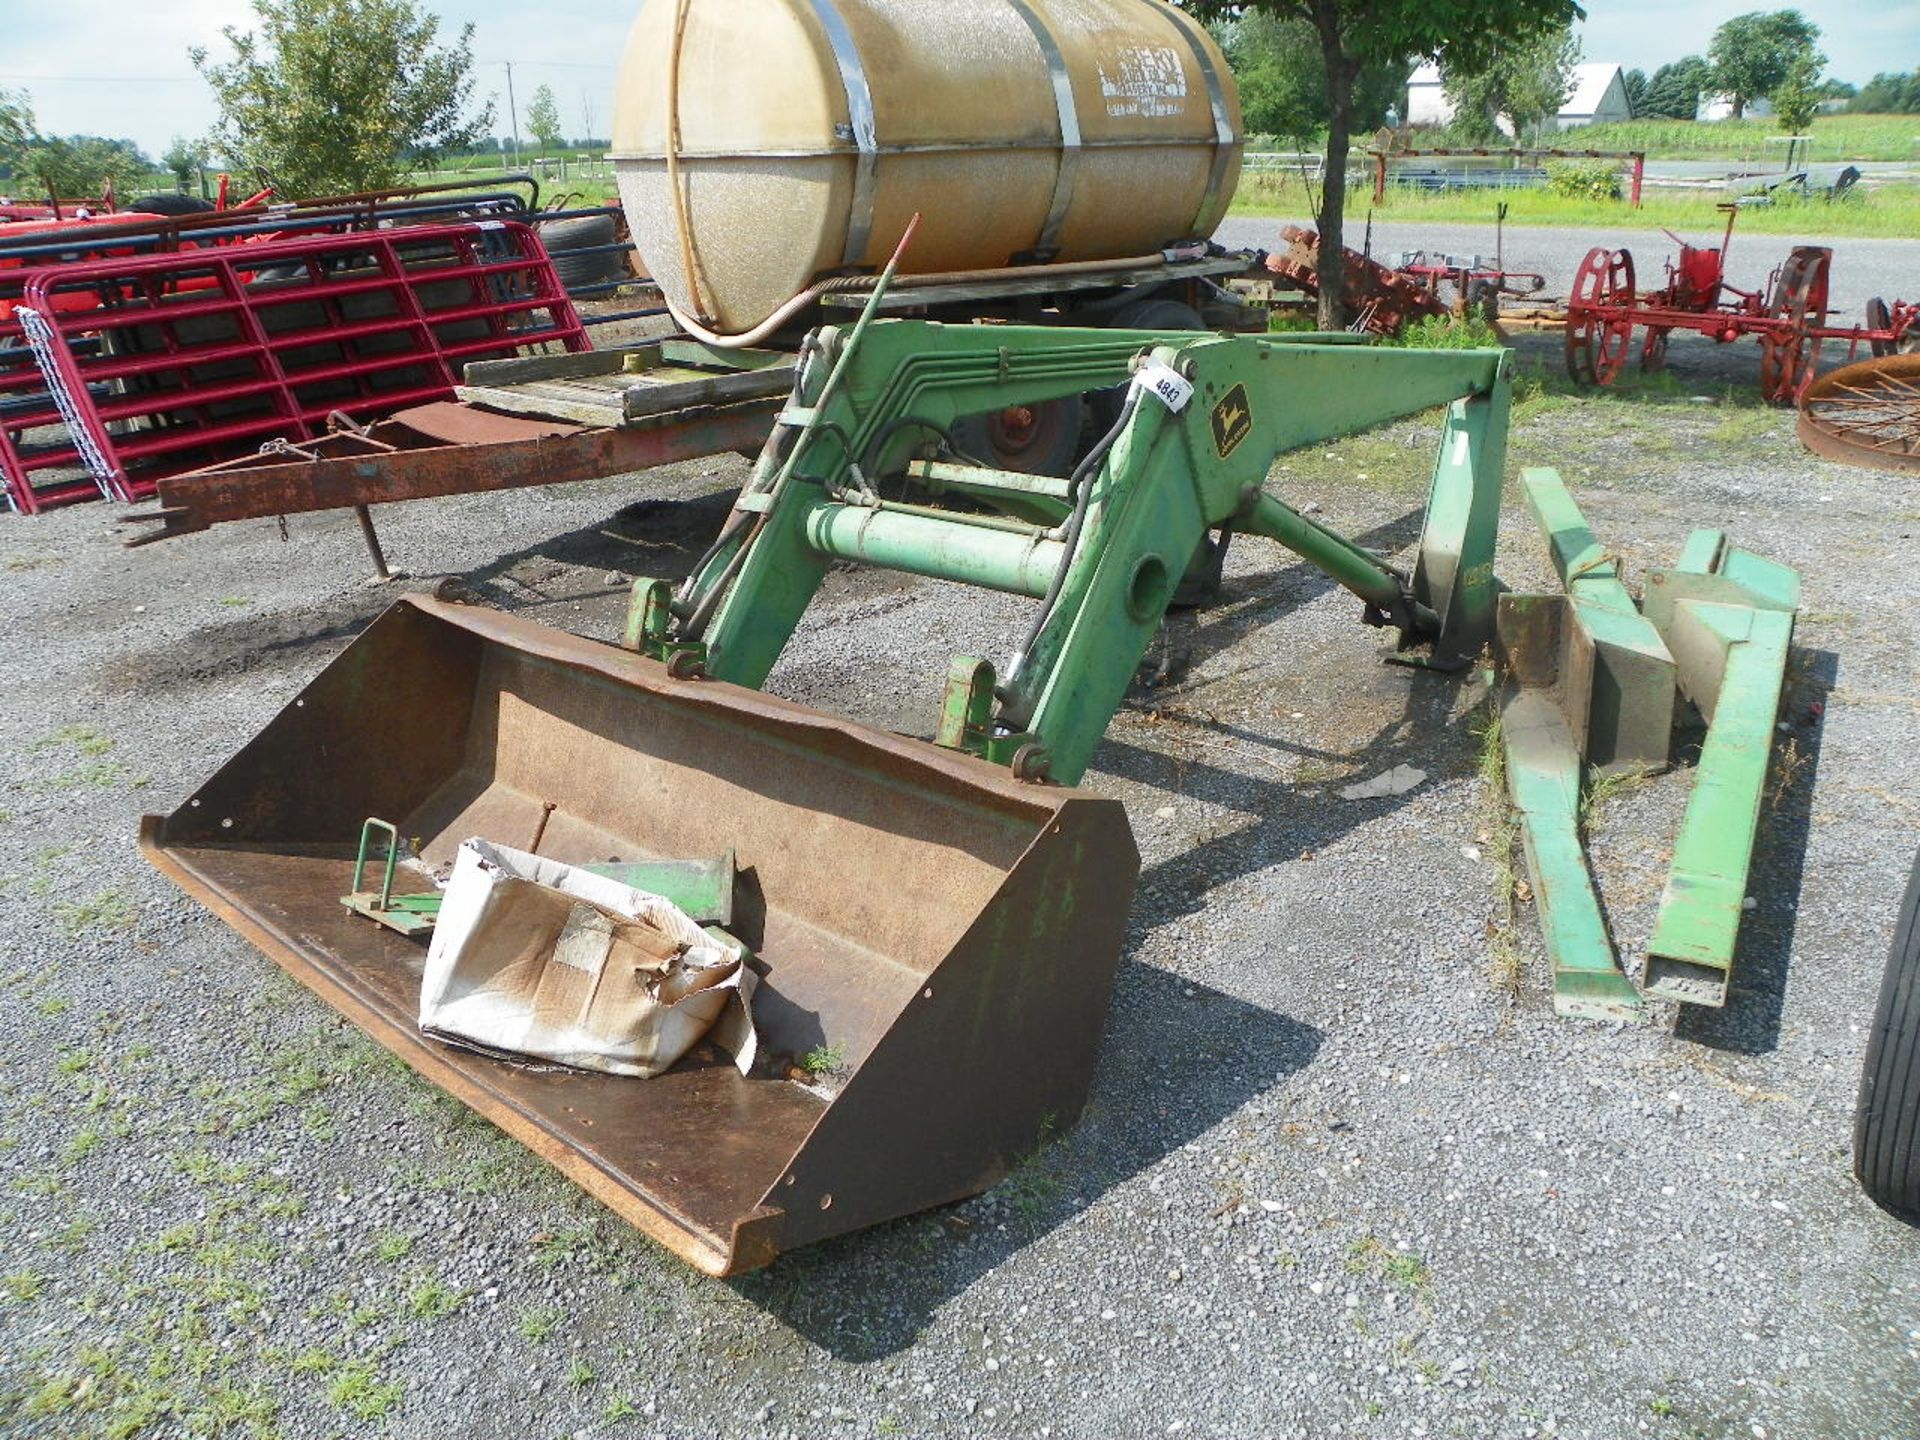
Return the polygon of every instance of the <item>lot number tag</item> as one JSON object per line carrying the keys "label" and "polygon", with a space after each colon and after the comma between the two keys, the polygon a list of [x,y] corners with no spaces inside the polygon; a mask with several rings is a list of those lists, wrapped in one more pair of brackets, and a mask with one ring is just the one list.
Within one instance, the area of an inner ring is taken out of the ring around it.
{"label": "lot number tag", "polygon": [[1177,414],[1186,408],[1195,393],[1195,385],[1161,362],[1152,362],[1136,374],[1134,383],[1137,389],[1143,389],[1157,398],[1171,411]]}

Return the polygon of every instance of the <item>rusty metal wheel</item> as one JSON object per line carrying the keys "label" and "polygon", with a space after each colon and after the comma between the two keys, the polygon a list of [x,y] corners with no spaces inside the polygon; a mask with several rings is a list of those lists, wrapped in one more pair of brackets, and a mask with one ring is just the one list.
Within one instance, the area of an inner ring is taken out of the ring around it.
{"label": "rusty metal wheel", "polygon": [[1867,360],[1838,368],[1813,381],[1801,396],[1798,432],[1806,447],[1825,458],[1879,469],[1920,473],[1920,353]]}
{"label": "rusty metal wheel", "polygon": [[1774,404],[1795,404],[1816,375],[1823,341],[1814,331],[1825,323],[1831,251],[1822,247],[1796,247],[1778,273],[1769,307],[1770,315],[1780,324],[1761,336],[1761,386],[1764,397]]}
{"label": "rusty metal wheel", "polygon": [[1634,323],[1622,311],[1633,304],[1635,296],[1634,270],[1630,252],[1596,247],[1588,252],[1577,270],[1568,303],[1565,344],[1568,373],[1579,384],[1604,386],[1612,383],[1625,367]]}
{"label": "rusty metal wheel", "polygon": [[[1909,324],[1896,338],[1870,341],[1871,354],[1876,357],[1920,354],[1920,325]],[[1870,330],[1891,331],[1895,324],[1896,312],[1883,298],[1875,297],[1867,302],[1865,309],[1865,325]],[[1903,317],[1911,312],[1902,306],[1900,313]]]}

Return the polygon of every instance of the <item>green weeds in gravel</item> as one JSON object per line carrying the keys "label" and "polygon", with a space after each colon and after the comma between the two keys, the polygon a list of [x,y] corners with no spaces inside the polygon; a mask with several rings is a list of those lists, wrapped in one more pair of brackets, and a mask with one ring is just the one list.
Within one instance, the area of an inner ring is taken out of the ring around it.
{"label": "green weeds in gravel", "polygon": [[1653,1399],[1649,1404],[1649,1411],[1657,1417],[1664,1418],[1671,1417],[1675,1412],[1675,1405],[1670,1397],[1663,1395]]}
{"label": "green weeds in gravel", "polygon": [[401,1382],[380,1380],[374,1362],[360,1358],[340,1366],[327,1387],[327,1397],[331,1403],[361,1420],[372,1421],[383,1418],[404,1397],[405,1387]]}
{"label": "green weeds in gravel", "polygon": [[27,748],[30,753],[38,753],[58,749],[71,749],[82,755],[91,757],[103,755],[113,747],[114,740],[87,725],[66,725],[30,743]]}
{"label": "green weeds in gravel", "polygon": [[115,888],[97,892],[84,900],[62,901],[53,905],[53,914],[64,935],[72,940],[95,930],[115,930],[128,928],[134,924],[139,913],[132,901]]}
{"label": "green weeds in gravel", "polygon": [[32,1272],[19,1271],[9,1273],[0,1279],[0,1292],[10,1303],[27,1303],[38,1299],[44,1288],[44,1277]]}
{"label": "green weeds in gravel", "polygon": [[1643,785],[1648,777],[1634,774],[1618,773],[1594,776],[1585,787],[1581,796],[1579,818],[1583,826],[1596,820],[1615,800]]}
{"label": "green weeds in gravel", "polygon": [[1348,1274],[1373,1276],[1417,1294],[1424,1293],[1431,1281],[1431,1269],[1422,1258],[1409,1252],[1392,1248],[1374,1235],[1367,1235],[1349,1245],[1345,1268]]}
{"label": "green weeds in gravel", "polygon": [[410,1319],[425,1323],[433,1323],[445,1318],[461,1307],[467,1298],[465,1293],[448,1286],[437,1278],[428,1277],[421,1280],[409,1291],[404,1304],[405,1313]]}
{"label": "green weeds in gravel", "polygon": [[590,1364],[583,1358],[576,1357],[569,1364],[566,1374],[566,1382],[571,1388],[580,1389],[592,1383],[596,1377],[595,1372]]}
{"label": "green weeds in gravel", "polygon": [[414,1241],[410,1236],[396,1232],[385,1232],[377,1239],[374,1249],[375,1257],[384,1263],[394,1263],[407,1257],[413,1249]]}
{"label": "green weeds in gravel", "polygon": [[603,1409],[602,1418],[609,1423],[616,1423],[637,1417],[641,1413],[639,1408],[629,1396],[622,1394],[609,1399]]}
{"label": "green weeds in gravel", "polygon": [[523,1338],[533,1343],[543,1343],[555,1333],[561,1319],[560,1311],[549,1308],[521,1312],[515,1322],[515,1330]]}

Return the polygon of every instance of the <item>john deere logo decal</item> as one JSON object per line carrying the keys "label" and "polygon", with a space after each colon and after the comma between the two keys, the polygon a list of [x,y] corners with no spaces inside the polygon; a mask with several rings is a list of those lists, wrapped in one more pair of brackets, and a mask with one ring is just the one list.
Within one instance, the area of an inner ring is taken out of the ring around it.
{"label": "john deere logo decal", "polygon": [[1218,455],[1225,460],[1243,443],[1252,430],[1252,417],[1247,393],[1243,385],[1236,384],[1211,412],[1212,429]]}

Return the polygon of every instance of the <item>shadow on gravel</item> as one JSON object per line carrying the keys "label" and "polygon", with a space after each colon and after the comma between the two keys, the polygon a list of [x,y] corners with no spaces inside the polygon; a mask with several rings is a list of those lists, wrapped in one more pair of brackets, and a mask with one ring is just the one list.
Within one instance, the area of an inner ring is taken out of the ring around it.
{"label": "shadow on gravel", "polygon": [[1838,656],[1832,651],[1795,649],[1791,660],[1782,717],[1790,732],[1777,738],[1767,806],[1763,811],[1753,859],[1749,890],[1759,902],[1740,927],[1729,1005],[1721,1009],[1684,1005],[1675,1023],[1675,1036],[1705,1046],[1754,1056],[1776,1050],[1797,920],[1824,729],[1810,708],[1817,703],[1824,708],[1838,678]]}
{"label": "shadow on gravel", "polygon": [[604,521],[513,551],[459,577],[482,602],[509,611],[525,611],[556,600],[578,601],[599,594],[626,593],[627,586],[561,591],[545,589],[546,582],[568,576],[574,570],[616,572],[678,581],[688,574],[719,531],[739,491],[731,488],[688,499],[644,498],[622,508]]}
{"label": "shadow on gravel", "polygon": [[379,586],[342,597],[329,604],[243,618],[201,628],[188,643],[167,642],[148,649],[119,652],[103,664],[102,687],[110,692],[152,694],[184,689],[229,676],[297,667],[316,673],[337,648],[358,635],[404,591],[400,586]]}
{"label": "shadow on gravel", "polygon": [[[1183,725],[1181,730],[1199,730],[1208,749],[1245,756],[1251,763],[1233,769],[1185,754],[1179,732],[1168,737],[1172,753],[1148,750],[1109,737],[1098,754],[1102,770],[1252,817],[1252,823],[1203,841],[1142,870],[1139,888],[1139,917],[1157,925],[1205,907],[1211,889],[1283,862],[1309,857],[1355,829],[1405,805],[1418,788],[1404,796],[1347,801],[1337,792],[1362,775],[1377,775],[1405,763],[1442,777],[1470,766],[1476,741],[1455,719],[1462,679],[1417,669],[1391,669],[1383,674],[1405,685],[1402,708],[1338,755],[1285,743],[1219,722]],[[1285,751],[1338,767],[1329,778],[1300,780],[1262,772],[1260,748]]]}
{"label": "shadow on gravel", "polygon": [[[1128,962],[1120,968],[1102,1058],[1087,1109],[1077,1126],[1041,1149],[991,1192],[959,1205],[909,1218],[783,1256],[771,1268],[726,1282],[740,1294],[840,1360],[861,1363],[885,1358],[910,1348],[942,1306],[1031,1244],[1073,1221],[1106,1192],[1163,1160],[1311,1061],[1324,1037],[1308,1026],[1147,965]],[[1006,1300],[1064,1308],[1066,1296],[1086,1297],[1092,1288],[1073,1266],[1101,1264],[1115,1248],[1091,1234],[1059,1262],[1060,1288]],[[1145,1193],[1139,1203],[1158,1214],[1162,1201]],[[1223,1206],[1239,1203],[1223,1191]]]}

